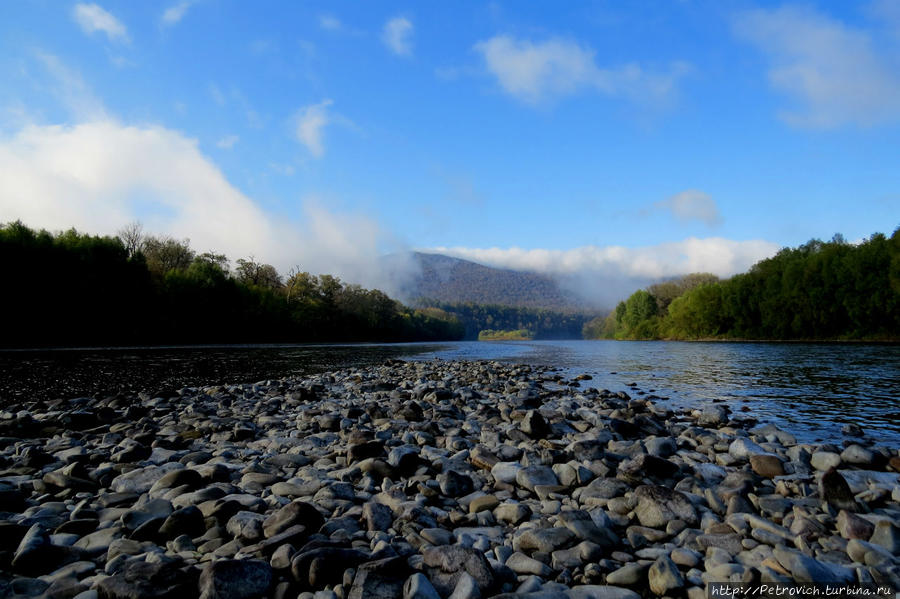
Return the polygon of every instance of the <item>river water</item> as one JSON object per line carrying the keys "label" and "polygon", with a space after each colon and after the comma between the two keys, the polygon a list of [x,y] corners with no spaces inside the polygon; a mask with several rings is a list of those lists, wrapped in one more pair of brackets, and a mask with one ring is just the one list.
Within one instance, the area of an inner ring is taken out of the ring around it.
{"label": "river water", "polygon": [[736,411],[745,405],[760,422],[774,422],[806,441],[824,440],[839,441],[844,423],[858,423],[872,439],[895,446],[900,445],[900,345],[860,344],[743,343],[575,341],[532,341],[524,342],[466,342],[431,344],[256,346],[227,346],[184,348],[146,348],[0,352],[0,406],[32,399],[103,395],[232,382],[248,382],[383,362],[387,358],[497,360],[558,367],[567,375],[590,374],[582,386],[658,395],[671,407],[699,407],[711,401],[726,402]]}

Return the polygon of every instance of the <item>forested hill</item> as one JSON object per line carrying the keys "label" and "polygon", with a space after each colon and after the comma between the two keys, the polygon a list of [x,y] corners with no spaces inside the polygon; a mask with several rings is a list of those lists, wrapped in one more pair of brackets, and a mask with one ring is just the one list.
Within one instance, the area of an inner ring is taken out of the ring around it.
{"label": "forested hill", "polygon": [[829,242],[814,240],[795,248],[785,248],[773,257],[759,262],[747,272],[723,281],[709,275],[695,275],[636,291],[605,318],[598,318],[585,325],[584,336],[588,338],[649,339],[661,338],[681,339],[832,340],[900,340],[900,231],[898,227],[890,238],[878,232],[859,244],[848,243],[838,234]]}
{"label": "forested hill", "polygon": [[551,277],[535,273],[493,268],[473,262],[443,255],[417,252],[413,256],[419,271],[405,290],[405,295],[413,300],[431,300],[438,303],[495,305],[550,309],[570,309],[579,307],[580,303],[574,296],[563,291]]}

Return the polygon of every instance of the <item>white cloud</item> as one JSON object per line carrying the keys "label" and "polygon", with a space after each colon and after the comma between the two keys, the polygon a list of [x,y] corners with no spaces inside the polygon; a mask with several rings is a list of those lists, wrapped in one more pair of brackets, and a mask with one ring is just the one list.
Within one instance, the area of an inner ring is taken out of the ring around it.
{"label": "white cloud", "polygon": [[816,128],[830,128],[848,124],[870,126],[900,119],[900,70],[896,56],[879,49],[873,36],[862,29],[845,24],[806,7],[786,6],[772,10],[754,10],[741,13],[735,21],[735,30],[738,36],[752,43],[770,57],[771,65],[767,76],[773,88],[796,100],[796,107],[780,112],[781,119],[794,126]]}
{"label": "white cloud", "polygon": [[52,125],[28,125],[9,137],[0,137],[0,179],[3,183],[0,207],[3,222],[20,219],[30,227],[60,230],[74,227],[85,232],[111,234],[129,222],[139,219],[149,232],[189,239],[195,250],[224,252],[232,259],[252,255],[277,267],[283,274],[296,265],[313,273],[332,273],[348,281],[395,291],[381,267],[379,257],[385,249],[400,249],[372,218],[328,211],[319,200],[306,198],[302,217],[297,222],[267,212],[228,181],[218,167],[198,150],[198,141],[161,126],[127,126],[109,118],[70,126]]}
{"label": "white cloud", "polygon": [[694,272],[711,272],[719,276],[728,276],[745,270],[759,260],[775,253],[780,248],[775,244],[763,240],[737,241],[717,237],[703,238],[692,237],[682,241],[629,249],[622,246],[585,246],[569,250],[506,248],[488,248],[440,247],[432,250],[497,267],[546,273],[571,273],[582,271],[613,269],[626,275],[655,278],[679,275]]}
{"label": "white cloud", "polygon": [[164,25],[170,26],[180,22],[194,2],[191,0],[185,0],[169,7],[164,11],[161,20]]}
{"label": "white cloud", "polygon": [[655,208],[668,211],[681,222],[699,221],[711,227],[721,223],[722,218],[716,203],[707,193],[694,189],[690,189],[678,193],[653,205]]}
{"label": "white cloud", "polygon": [[332,15],[328,14],[323,14],[319,16],[319,25],[321,29],[332,31],[340,31],[343,26],[341,21],[336,17]]}
{"label": "white cloud", "polygon": [[346,280],[359,283],[369,287],[379,287],[386,291],[394,292],[386,278],[379,257],[386,245],[397,244],[373,219],[354,213],[342,213],[326,209],[321,198],[309,197],[304,200],[304,222],[296,233],[299,250],[298,254],[303,260],[301,267],[305,270],[337,274]]}
{"label": "white cloud", "polygon": [[710,272],[721,277],[727,277],[746,270],[760,260],[775,254],[780,246],[763,240],[737,241],[717,237],[692,238],[681,241],[635,248],[619,246],[586,246],[568,250],[505,248],[438,247],[426,250],[445,254],[500,268],[538,272],[553,276],[588,301],[605,307],[609,307],[635,290],[661,279],[694,272]]}
{"label": "white cloud", "polygon": [[228,135],[223,137],[216,142],[217,147],[224,149],[231,149],[239,140],[239,136],[235,135]]}
{"label": "white cloud", "polygon": [[80,3],[75,5],[73,12],[73,18],[86,34],[92,34],[98,31],[104,32],[110,41],[129,42],[129,36],[126,27],[115,17],[97,4],[88,4]]}
{"label": "white cloud", "polygon": [[407,56],[411,54],[412,50],[412,42],[411,38],[414,28],[412,22],[405,18],[397,16],[387,21],[384,26],[382,34],[382,40],[387,47],[395,54],[403,56]]}
{"label": "white cloud", "polygon": [[536,43],[526,40],[519,40],[507,35],[499,35],[478,43],[473,47],[484,59],[487,70],[496,77],[502,89],[509,94],[529,104],[539,104],[587,90],[610,96],[623,96],[640,102],[658,102],[670,96],[680,78],[691,69],[686,63],[673,63],[665,73],[651,73],[635,63],[609,68],[602,68],[596,63],[594,50],[571,41],[552,39]]}
{"label": "white cloud", "polygon": [[297,113],[296,137],[309,151],[312,156],[318,158],[324,155],[323,130],[331,121],[327,108],[333,104],[332,100],[326,98],[322,102],[304,107]]}
{"label": "white cloud", "polygon": [[0,201],[0,211],[7,220],[20,219],[31,226],[62,229],[74,226],[89,231],[113,232],[124,223],[139,217],[149,229],[164,231],[177,237],[189,237],[198,248],[227,250],[237,255],[274,253],[273,227],[255,204],[229,183],[218,169],[197,149],[197,142],[171,130],[156,126],[138,127],[124,126],[110,119],[69,126],[27,126],[13,137],[0,141],[0,180],[4,180],[4,192]]}

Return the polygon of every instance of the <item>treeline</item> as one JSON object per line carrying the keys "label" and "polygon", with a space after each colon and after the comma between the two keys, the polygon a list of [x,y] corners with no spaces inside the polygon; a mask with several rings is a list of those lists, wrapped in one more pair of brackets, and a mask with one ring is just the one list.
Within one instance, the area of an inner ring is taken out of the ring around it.
{"label": "treeline", "polygon": [[535,337],[532,332],[525,329],[515,330],[497,330],[487,329],[479,332],[478,337],[478,341],[518,341],[531,340]]}
{"label": "treeline", "polygon": [[563,312],[546,309],[465,303],[444,303],[426,299],[418,301],[422,305],[429,306],[454,315],[462,322],[465,330],[465,340],[478,340],[480,331],[489,330],[500,330],[507,331],[528,330],[535,339],[581,339],[582,329],[591,316],[583,313],[575,312]]}
{"label": "treeline", "polygon": [[344,283],[330,275],[317,276],[296,270],[283,277],[273,267],[250,258],[238,260],[233,271],[224,255],[194,252],[187,241],[145,235],[139,224],[129,225],[115,237],[85,235],[72,229],[58,234],[33,230],[19,222],[0,225],[0,263],[6,284],[3,295],[5,322],[0,346],[18,347],[334,341],[396,341],[460,339],[465,332],[459,320],[437,309],[412,310],[378,291]]}
{"label": "treeline", "polygon": [[584,338],[649,339],[690,339],[831,340],[900,340],[900,231],[899,227],[890,238],[878,233],[859,244],[848,244],[840,234],[828,242],[813,240],[796,248],[785,248],[773,257],[759,262],[746,273],[721,281],[710,275],[693,275],[638,290],[606,317],[592,320],[584,326]]}

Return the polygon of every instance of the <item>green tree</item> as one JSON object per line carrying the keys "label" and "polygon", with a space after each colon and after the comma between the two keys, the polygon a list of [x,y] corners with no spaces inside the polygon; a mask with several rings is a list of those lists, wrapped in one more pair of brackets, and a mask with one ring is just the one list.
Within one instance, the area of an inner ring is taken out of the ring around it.
{"label": "green tree", "polygon": [[189,239],[177,240],[169,236],[156,237],[150,236],[145,239],[142,252],[145,257],[148,269],[153,273],[161,276],[172,270],[186,270],[194,260],[195,254],[191,249]]}
{"label": "green tree", "polygon": [[258,261],[252,256],[247,259],[238,259],[235,275],[237,280],[242,283],[248,285],[252,285],[267,289],[280,289],[282,286],[281,278],[276,269],[271,265],[262,263]]}
{"label": "green tree", "polygon": [[626,338],[644,339],[655,338],[658,334],[658,310],[656,298],[649,292],[645,290],[637,290],[625,301],[625,311],[621,321],[624,326],[622,333]]}
{"label": "green tree", "polygon": [[719,278],[715,275],[710,273],[692,273],[651,285],[646,289],[657,299],[657,310],[658,314],[664,314],[673,300],[690,290],[701,285],[718,282]]}

